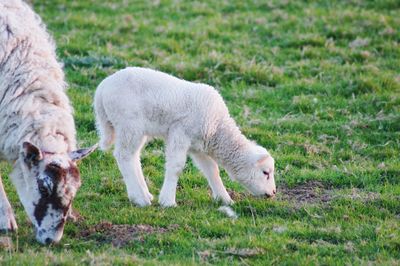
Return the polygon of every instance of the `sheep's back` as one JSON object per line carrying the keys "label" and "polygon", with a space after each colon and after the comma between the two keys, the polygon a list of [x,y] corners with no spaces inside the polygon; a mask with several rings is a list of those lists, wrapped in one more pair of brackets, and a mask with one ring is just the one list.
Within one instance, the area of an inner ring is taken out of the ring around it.
{"label": "sheep's back", "polygon": [[[18,0],[0,0],[0,152],[11,160],[17,155],[21,140],[29,136],[33,139],[42,137],[40,131],[54,132],[58,131],[65,135],[71,147],[75,146],[75,130],[70,103],[65,91],[66,85],[61,65],[57,62],[54,43],[47,31],[39,16],[35,14],[27,4]],[[64,126],[60,127],[58,121],[63,121]]]}

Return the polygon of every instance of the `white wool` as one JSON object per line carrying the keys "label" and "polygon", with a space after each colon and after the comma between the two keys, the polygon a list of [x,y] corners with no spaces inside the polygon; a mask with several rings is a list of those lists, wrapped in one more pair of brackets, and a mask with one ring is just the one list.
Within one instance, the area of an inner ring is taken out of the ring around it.
{"label": "white wool", "polygon": [[[139,159],[140,150],[148,137],[161,137],[166,140],[166,175],[159,199],[160,203],[165,206],[175,205],[175,194],[177,178],[185,163],[187,153],[191,156],[195,163],[205,174],[210,184],[214,198],[218,198],[227,204],[232,202],[219,176],[218,163],[227,170],[231,178],[238,181],[244,185],[255,195],[275,194],[275,185],[273,177],[274,165],[273,159],[265,149],[248,140],[241,132],[232,118],[221,96],[214,88],[209,85],[185,81],[161,72],[145,68],[131,67],[119,71],[102,81],[96,91],[94,104],[95,108],[97,125],[100,136],[100,148],[104,150],[109,148],[115,141],[115,148],[114,153],[127,186],[128,194],[131,199],[139,205],[149,205],[151,199],[141,171]],[[270,172],[270,179],[264,177],[263,170]]]}
{"label": "white wool", "polygon": [[8,0],[0,0],[0,156],[10,161],[17,160],[23,140],[28,140],[45,150],[51,152],[65,152],[76,149],[75,128],[70,103],[64,91],[66,86],[61,65],[57,62],[54,43],[40,19],[26,4],[20,1]]}
{"label": "white wool", "polygon": [[[0,0],[0,159],[15,163],[11,178],[27,213],[32,222],[36,226],[37,239],[43,243],[49,240],[57,242],[62,236],[63,225],[59,222],[65,217],[57,217],[64,212],[59,208],[55,210],[45,210],[43,215],[35,214],[35,209],[42,196],[37,186],[42,177],[47,177],[45,170],[50,163],[59,163],[60,167],[74,169],[74,160],[68,155],[76,149],[76,134],[71,105],[65,92],[66,86],[61,64],[57,62],[54,43],[41,20],[31,9],[27,4],[19,0]],[[12,210],[5,193],[0,176],[0,230],[15,230],[17,226]],[[57,195],[63,199],[62,204],[69,208],[71,200],[80,184],[80,180],[75,170],[76,179],[70,178],[70,171],[65,182],[58,185]],[[36,147],[35,151],[40,150],[44,155],[27,158],[28,147]],[[37,157],[39,161],[33,165],[29,164]],[[22,146],[25,141],[34,145]]]}

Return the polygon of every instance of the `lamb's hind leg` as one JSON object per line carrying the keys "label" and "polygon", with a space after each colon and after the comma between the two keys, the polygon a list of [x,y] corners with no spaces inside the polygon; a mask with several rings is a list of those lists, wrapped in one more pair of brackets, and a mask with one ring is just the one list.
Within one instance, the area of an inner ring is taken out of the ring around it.
{"label": "lamb's hind leg", "polygon": [[0,175],[0,231],[14,231],[18,229],[17,224],[10,204],[7,198]]}
{"label": "lamb's hind leg", "polygon": [[225,205],[229,205],[234,203],[233,201],[227,192],[222,182],[219,172],[218,164],[210,157],[208,155],[201,153],[191,153],[191,156],[195,164],[203,173],[207,179],[212,191],[213,198],[217,200],[221,200]]}
{"label": "lamb's hind leg", "polygon": [[149,191],[143,175],[140,163],[140,152],[145,142],[146,138],[144,136],[130,135],[123,133],[121,135],[117,135],[117,139],[114,152],[115,157],[127,188],[128,196],[131,201],[141,207],[150,205],[153,198]]}
{"label": "lamb's hind leg", "polygon": [[164,182],[159,196],[159,202],[161,206],[166,207],[172,207],[176,206],[176,189],[179,176],[183,169],[185,165],[187,154],[190,144],[190,140],[186,138],[183,134],[176,133],[170,135],[167,140],[166,147],[166,166]]}
{"label": "lamb's hind leg", "polygon": [[148,188],[142,169],[140,161],[140,155],[141,151],[145,144],[147,139],[147,137],[143,137],[141,141],[140,145],[136,154],[137,155],[134,159],[135,161],[135,165],[139,166],[137,167],[136,168],[138,177],[139,175],[139,180],[146,193],[150,199],[151,202],[153,199],[153,195],[149,192]]}

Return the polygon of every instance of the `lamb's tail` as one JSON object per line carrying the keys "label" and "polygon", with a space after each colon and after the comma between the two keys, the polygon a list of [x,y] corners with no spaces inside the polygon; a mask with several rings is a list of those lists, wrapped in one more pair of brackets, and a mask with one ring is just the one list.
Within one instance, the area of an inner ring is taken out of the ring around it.
{"label": "lamb's tail", "polygon": [[101,150],[105,151],[109,149],[111,149],[110,148],[114,142],[115,138],[115,132],[114,128],[112,124],[109,120],[105,109],[103,103],[103,98],[101,95],[99,88],[98,88],[96,92],[95,98],[94,101],[94,106],[96,118],[96,126],[98,133],[100,137],[99,146]]}

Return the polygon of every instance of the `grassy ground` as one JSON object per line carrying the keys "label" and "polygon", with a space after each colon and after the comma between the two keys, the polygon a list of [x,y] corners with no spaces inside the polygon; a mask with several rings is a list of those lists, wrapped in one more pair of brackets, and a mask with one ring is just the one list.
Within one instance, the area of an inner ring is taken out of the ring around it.
{"label": "grassy ground", "polygon": [[[211,84],[221,92],[232,114],[245,134],[270,150],[277,162],[278,197],[274,201],[253,198],[223,173],[224,182],[234,196],[236,202],[233,207],[240,217],[235,221],[217,211],[219,204],[212,201],[206,181],[189,161],[180,180],[177,196],[179,208],[163,209],[156,205],[141,209],[129,204],[121,176],[111,154],[98,152],[80,164],[83,183],[73,206],[84,217],[80,222],[67,224],[61,245],[44,247],[36,243],[23,209],[7,177],[11,167],[2,163],[1,168],[9,195],[16,212],[20,230],[12,236],[15,251],[0,251],[0,264],[124,264],[128,263],[181,264],[213,263],[220,264],[375,264],[396,265],[400,264],[400,73],[400,2],[396,0],[368,1],[357,0],[347,1],[126,1],[41,1],[33,1],[34,9],[41,15],[56,39],[59,57],[65,64],[66,77],[70,86],[69,94],[76,111],[75,115],[81,147],[97,142],[92,105],[92,99],[96,86],[103,78],[121,68],[129,65],[152,67],[187,79]],[[163,179],[164,158],[162,142],[156,141],[149,144],[143,154],[142,164],[152,193],[157,196]],[[106,228],[112,224],[144,225],[147,229],[132,240],[120,245],[112,245],[113,236]]]}

